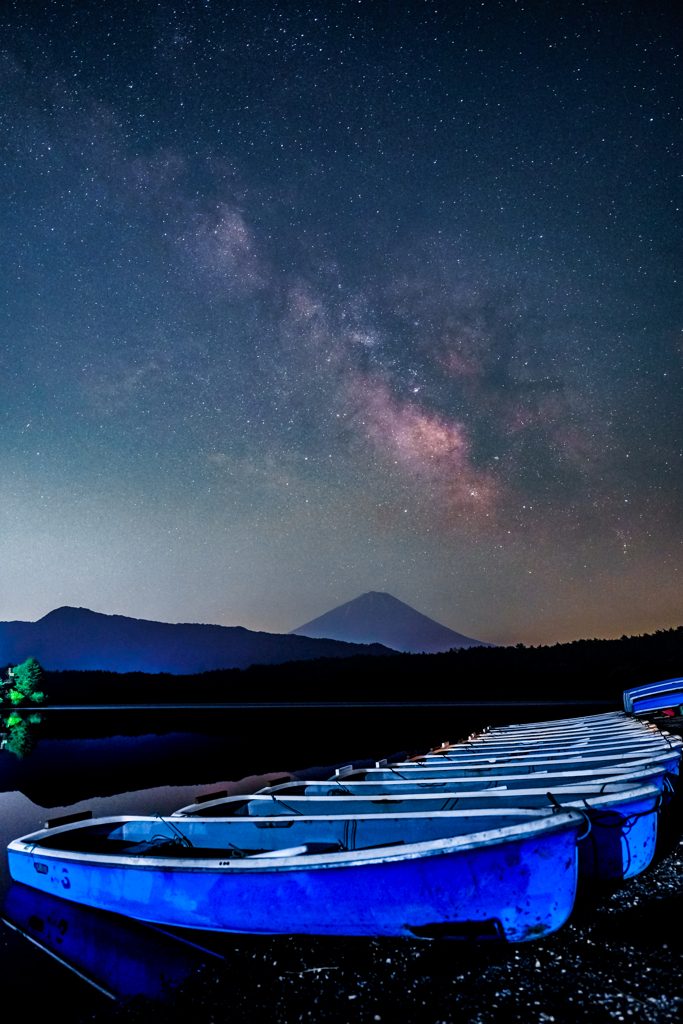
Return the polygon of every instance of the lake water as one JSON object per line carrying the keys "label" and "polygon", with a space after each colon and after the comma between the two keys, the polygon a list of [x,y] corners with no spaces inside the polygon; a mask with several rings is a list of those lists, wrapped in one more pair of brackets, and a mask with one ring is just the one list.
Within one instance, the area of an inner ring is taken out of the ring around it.
{"label": "lake water", "polygon": [[[247,793],[268,784],[271,778],[290,772],[326,778],[337,765],[368,762],[462,738],[482,726],[600,712],[601,708],[472,708],[465,710],[405,707],[363,709],[191,710],[101,711],[97,712],[42,710],[39,722],[8,720],[4,710],[3,748],[0,752],[0,845],[44,827],[47,819],[89,809],[94,817],[124,814],[168,814],[212,789]],[[0,852],[1,960],[0,979],[16,991],[30,992],[32,1016],[54,1011],[55,1005],[70,1005],[69,1019],[77,1020],[117,999],[126,999],[139,993],[161,999],[206,961],[221,954],[221,936],[166,932],[40,894],[10,881],[5,854]]]}

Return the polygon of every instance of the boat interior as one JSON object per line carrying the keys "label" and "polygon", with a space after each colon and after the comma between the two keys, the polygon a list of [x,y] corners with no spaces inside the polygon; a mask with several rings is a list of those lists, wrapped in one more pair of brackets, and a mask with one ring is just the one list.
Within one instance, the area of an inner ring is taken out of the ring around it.
{"label": "boat interior", "polygon": [[[561,806],[576,806],[577,801],[587,807],[596,802],[602,804],[607,796],[614,802],[643,787],[640,780],[556,787],[552,793],[548,786],[523,789],[502,787],[486,790],[463,792],[454,790],[436,793],[421,793],[397,792],[382,794],[343,793],[338,789],[326,794],[294,793],[291,789],[284,793],[264,793],[246,797],[228,797],[209,806],[187,807],[178,816],[225,817],[262,816],[302,814],[357,814],[382,811],[389,813],[392,808],[402,811],[420,812],[452,810],[456,808],[517,807],[551,808]],[[669,788],[663,773],[652,774],[645,781],[656,795]]]}
{"label": "boat interior", "polygon": [[[312,815],[294,817],[234,818],[208,820],[187,818],[134,819],[98,822],[52,830],[23,840],[36,851],[40,848],[92,854],[109,854],[119,856],[218,857],[224,859],[253,856],[316,843],[327,844],[330,850],[355,850],[424,842],[518,826],[522,832],[535,829],[545,818],[553,816],[554,809],[500,808],[462,811],[430,812],[425,814]],[[577,814],[577,825],[582,822],[582,816]]]}

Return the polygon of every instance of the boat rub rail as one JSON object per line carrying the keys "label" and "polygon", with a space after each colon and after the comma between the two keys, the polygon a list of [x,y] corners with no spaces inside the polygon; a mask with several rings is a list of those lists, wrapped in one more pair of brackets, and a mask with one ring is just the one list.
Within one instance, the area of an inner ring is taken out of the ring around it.
{"label": "boat rub rail", "polygon": [[[170,852],[148,851],[139,856],[130,845],[131,852],[104,853],[42,845],[41,838],[46,837],[46,829],[10,843],[8,850],[32,858],[37,872],[44,861],[55,861],[61,864],[80,862],[79,852],[90,861],[105,866],[155,870],[212,871],[219,867],[251,871],[303,870],[322,869],[414,859],[441,855],[529,839],[573,827],[586,832],[587,814],[576,809],[539,816],[539,809],[506,809],[505,815],[529,819],[508,826],[446,838],[429,840],[409,844],[385,846],[378,845],[365,849],[280,857],[267,850],[268,855],[231,856],[231,849],[204,850],[200,847],[166,847]],[[149,819],[118,816],[99,820],[98,827],[111,822],[112,829],[124,822]],[[479,812],[467,812],[472,816],[495,817],[486,809]],[[65,827],[60,833],[79,830],[79,825]],[[454,812],[435,812],[430,817],[448,816]],[[368,818],[385,816],[363,815]]]}

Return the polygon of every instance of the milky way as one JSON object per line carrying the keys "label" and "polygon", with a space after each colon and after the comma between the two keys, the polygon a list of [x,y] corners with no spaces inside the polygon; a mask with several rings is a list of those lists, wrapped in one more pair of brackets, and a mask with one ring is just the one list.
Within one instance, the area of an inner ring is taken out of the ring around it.
{"label": "milky way", "polygon": [[108,3],[6,3],[1,17],[0,106],[3,146],[0,246],[3,265],[1,511],[2,619],[35,618],[63,604],[171,621],[206,621],[284,632],[367,590],[385,590],[460,632],[497,643],[542,642],[647,631],[683,622],[680,582],[683,505],[680,20],[665,9],[637,11],[618,3],[590,9],[574,4],[377,4],[141,3],[125,10]]}

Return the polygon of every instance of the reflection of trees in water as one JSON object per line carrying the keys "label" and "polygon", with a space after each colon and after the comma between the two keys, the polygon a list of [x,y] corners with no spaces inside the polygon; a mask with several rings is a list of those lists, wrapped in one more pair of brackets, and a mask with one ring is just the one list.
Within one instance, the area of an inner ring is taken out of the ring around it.
{"label": "reflection of trees in water", "polygon": [[14,710],[0,715],[0,748],[8,751],[21,758],[29,754],[34,748],[37,742],[31,726],[36,725],[42,721],[42,714],[35,712],[28,714],[23,714],[18,711]]}

